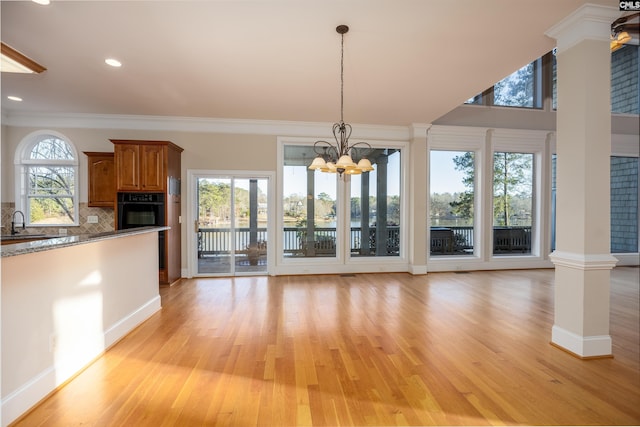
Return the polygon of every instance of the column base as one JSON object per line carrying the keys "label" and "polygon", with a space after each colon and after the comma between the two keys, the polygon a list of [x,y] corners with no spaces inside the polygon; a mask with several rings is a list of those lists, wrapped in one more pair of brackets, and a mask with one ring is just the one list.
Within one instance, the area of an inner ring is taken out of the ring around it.
{"label": "column base", "polygon": [[610,335],[592,336],[581,336],[555,325],[552,328],[552,340],[551,344],[581,359],[604,358],[608,358],[613,357],[612,352],[612,341]]}
{"label": "column base", "polygon": [[410,264],[409,269],[409,273],[413,275],[426,275],[427,273],[427,266],[425,265],[418,265]]}

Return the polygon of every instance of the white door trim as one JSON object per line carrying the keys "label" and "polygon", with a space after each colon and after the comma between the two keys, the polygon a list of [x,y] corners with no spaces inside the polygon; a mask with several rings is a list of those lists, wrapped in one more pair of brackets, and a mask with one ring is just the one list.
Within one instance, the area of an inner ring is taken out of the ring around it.
{"label": "white door trim", "polygon": [[267,253],[267,274],[273,275],[275,270],[276,237],[275,232],[275,219],[276,215],[275,206],[275,188],[276,174],[272,171],[216,170],[187,169],[187,216],[186,233],[187,277],[191,277],[198,276],[197,255],[197,247],[196,234],[194,231],[194,225],[197,218],[197,178],[201,177],[224,178],[233,178],[246,179],[251,178],[264,179],[268,179],[268,205],[267,209],[268,221],[268,229],[267,231],[268,241],[273,242]]}

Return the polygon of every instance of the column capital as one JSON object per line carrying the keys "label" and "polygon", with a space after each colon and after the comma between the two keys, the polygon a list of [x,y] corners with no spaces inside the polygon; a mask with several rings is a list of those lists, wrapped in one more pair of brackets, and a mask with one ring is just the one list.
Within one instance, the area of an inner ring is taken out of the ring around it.
{"label": "column capital", "polygon": [[410,137],[413,139],[426,139],[428,131],[432,125],[431,124],[417,123],[412,123],[409,128],[410,132]]}
{"label": "column capital", "polygon": [[564,51],[584,40],[595,40],[609,42],[611,31],[611,23],[622,14],[617,8],[587,3],[582,6],[549,29],[544,34],[550,37],[556,39],[558,51]]}

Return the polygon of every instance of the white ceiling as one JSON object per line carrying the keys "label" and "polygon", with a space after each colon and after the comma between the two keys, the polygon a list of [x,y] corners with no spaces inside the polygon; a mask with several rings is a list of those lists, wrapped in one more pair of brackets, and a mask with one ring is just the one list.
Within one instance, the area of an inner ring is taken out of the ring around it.
{"label": "white ceiling", "polygon": [[[334,28],[341,23],[351,27],[345,38],[345,121],[352,123],[405,126],[414,123],[430,123],[523,65],[551,50],[555,43],[543,33],[585,2],[617,7],[617,0],[352,0],[85,1],[53,1],[45,7],[31,1],[1,1],[1,40],[47,68],[41,75],[2,74],[2,113],[73,113],[139,115],[320,122],[334,122],[340,118],[340,37]],[[117,70],[104,64],[105,57],[118,58],[124,65]],[[7,95],[21,96],[22,102],[8,101]]]}

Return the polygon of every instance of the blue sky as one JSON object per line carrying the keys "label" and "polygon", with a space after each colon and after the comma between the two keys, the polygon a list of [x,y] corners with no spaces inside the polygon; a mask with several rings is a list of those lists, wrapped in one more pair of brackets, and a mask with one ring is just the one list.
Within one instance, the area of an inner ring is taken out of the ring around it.
{"label": "blue sky", "polygon": [[465,191],[466,189],[462,183],[464,176],[462,172],[455,170],[452,158],[463,153],[462,152],[444,151],[430,151],[430,182],[431,186],[430,193],[437,193],[442,194],[447,192],[452,193]]}

